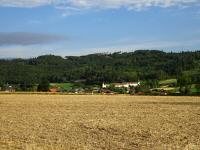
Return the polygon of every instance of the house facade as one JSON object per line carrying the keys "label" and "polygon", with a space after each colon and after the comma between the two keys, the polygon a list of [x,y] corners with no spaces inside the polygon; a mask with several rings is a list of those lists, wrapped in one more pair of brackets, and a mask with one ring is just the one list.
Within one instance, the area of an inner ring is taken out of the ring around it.
{"label": "house facade", "polygon": [[[123,83],[113,83],[112,86],[113,84],[115,88],[123,88],[136,87],[140,85],[140,82],[125,82]],[[102,88],[106,88],[110,87],[111,84],[107,84],[103,83],[102,86]]]}

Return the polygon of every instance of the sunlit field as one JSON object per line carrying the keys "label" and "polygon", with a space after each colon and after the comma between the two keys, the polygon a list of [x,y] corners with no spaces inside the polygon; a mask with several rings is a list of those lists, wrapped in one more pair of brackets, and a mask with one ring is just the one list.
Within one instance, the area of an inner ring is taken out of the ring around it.
{"label": "sunlit field", "polygon": [[64,150],[79,149],[83,150],[118,149],[124,149],[128,150],[139,149],[195,149],[199,149],[200,145],[200,98],[196,97],[175,97],[121,96],[84,96],[62,95],[0,95],[0,150],[12,149],[43,150]]}

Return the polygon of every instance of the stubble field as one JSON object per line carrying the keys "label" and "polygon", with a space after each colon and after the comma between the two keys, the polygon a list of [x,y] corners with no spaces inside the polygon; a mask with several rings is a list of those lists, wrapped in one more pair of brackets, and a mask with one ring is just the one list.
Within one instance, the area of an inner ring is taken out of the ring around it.
{"label": "stubble field", "polygon": [[47,95],[0,95],[0,150],[24,149],[29,150],[65,150],[78,149],[82,150],[121,149],[129,150],[140,149],[186,149],[200,149],[200,98],[196,97],[150,97],[146,96],[142,97],[132,96],[99,96]]}

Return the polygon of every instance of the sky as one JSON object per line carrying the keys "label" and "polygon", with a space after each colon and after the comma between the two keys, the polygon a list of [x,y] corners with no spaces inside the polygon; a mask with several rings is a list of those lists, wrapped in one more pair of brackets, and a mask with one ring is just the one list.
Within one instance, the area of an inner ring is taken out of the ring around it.
{"label": "sky", "polygon": [[0,0],[0,58],[25,58],[36,57],[40,55],[51,54],[63,56],[78,55],[86,55],[91,53],[95,53],[123,51],[132,51],[142,49],[152,49],[168,51],[200,50],[200,0]]}

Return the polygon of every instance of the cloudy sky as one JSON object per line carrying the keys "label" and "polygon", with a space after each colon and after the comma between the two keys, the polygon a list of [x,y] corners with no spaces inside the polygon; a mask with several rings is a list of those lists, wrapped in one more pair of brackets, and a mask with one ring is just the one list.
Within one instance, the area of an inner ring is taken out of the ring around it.
{"label": "cloudy sky", "polygon": [[126,51],[132,51],[138,49],[161,49],[167,51],[200,50],[200,0],[0,0],[0,57],[20,57],[24,58],[47,54],[54,54],[63,56],[70,55],[83,55],[91,53],[103,52]]}

